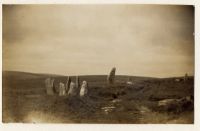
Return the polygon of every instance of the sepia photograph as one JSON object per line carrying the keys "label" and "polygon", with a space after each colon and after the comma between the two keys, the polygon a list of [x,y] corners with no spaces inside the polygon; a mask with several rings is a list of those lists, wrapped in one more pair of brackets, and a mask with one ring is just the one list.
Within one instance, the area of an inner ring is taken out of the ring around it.
{"label": "sepia photograph", "polygon": [[194,104],[195,50],[194,29],[195,7],[191,5],[142,4],[51,4],[2,4],[2,123],[39,123],[82,124],[194,124]]}

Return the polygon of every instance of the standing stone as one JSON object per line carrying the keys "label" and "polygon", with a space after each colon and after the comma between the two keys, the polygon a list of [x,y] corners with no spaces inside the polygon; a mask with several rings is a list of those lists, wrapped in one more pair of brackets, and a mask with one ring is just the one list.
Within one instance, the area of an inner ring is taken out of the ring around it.
{"label": "standing stone", "polygon": [[54,83],[54,79],[48,78],[45,80],[46,91],[47,95],[54,95],[54,90],[53,89]]}
{"label": "standing stone", "polygon": [[107,78],[108,85],[109,84],[113,84],[114,82],[116,69],[115,67],[113,68],[112,69],[110,73]]}
{"label": "standing stone", "polygon": [[188,79],[188,74],[186,73],[184,77],[184,81],[185,83]]}
{"label": "standing stone", "polygon": [[65,90],[68,91],[70,87],[71,80],[70,76],[68,76],[66,86]]}
{"label": "standing stone", "polygon": [[70,84],[70,88],[68,92],[68,95],[71,96],[75,96],[77,94],[77,90],[74,82],[71,82]]}
{"label": "standing stone", "polygon": [[78,89],[80,87],[79,82],[79,76],[76,76],[76,88]]}
{"label": "standing stone", "polygon": [[86,81],[83,81],[81,86],[80,93],[80,97],[81,97],[85,96],[88,92],[88,85]]}
{"label": "standing stone", "polygon": [[65,86],[64,83],[60,82],[59,85],[59,96],[65,96],[66,94]]}

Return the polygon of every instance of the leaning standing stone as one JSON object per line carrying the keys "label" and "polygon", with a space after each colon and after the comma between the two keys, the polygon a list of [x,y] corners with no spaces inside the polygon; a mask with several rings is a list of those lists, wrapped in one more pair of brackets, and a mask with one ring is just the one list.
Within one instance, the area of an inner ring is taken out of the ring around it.
{"label": "leaning standing stone", "polygon": [[80,87],[79,84],[79,76],[76,76],[76,88],[78,89]]}
{"label": "leaning standing stone", "polygon": [[107,78],[108,85],[109,84],[113,84],[114,82],[116,69],[115,67],[113,68],[112,69],[110,73]]}
{"label": "leaning standing stone", "polygon": [[68,76],[66,85],[66,89],[64,90],[68,91],[70,87],[71,80],[70,76]]}

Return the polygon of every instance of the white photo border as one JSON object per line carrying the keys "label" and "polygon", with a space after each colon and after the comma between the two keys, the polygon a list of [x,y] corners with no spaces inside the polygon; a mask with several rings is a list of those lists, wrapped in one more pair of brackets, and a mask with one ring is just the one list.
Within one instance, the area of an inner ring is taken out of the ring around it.
{"label": "white photo border", "polygon": [[[11,124],[6,124],[2,123],[2,74],[1,72],[0,78],[1,84],[0,93],[1,91],[0,104],[0,110],[1,108],[0,114],[0,118],[1,122],[0,126],[0,130],[6,131],[10,131],[17,130],[24,131],[31,130],[29,131],[36,130],[44,130],[53,131],[57,130],[62,131],[68,131],[66,130],[75,131],[79,130],[86,131],[103,131],[101,130],[117,131],[122,130],[131,131],[135,130],[140,131],[180,131],[196,131],[200,130],[200,74],[200,0],[1,0],[1,4],[0,6],[1,12],[0,14],[1,24],[0,28],[1,32],[0,41],[1,39],[1,48],[2,46],[2,5],[5,4],[157,4],[180,5],[194,5],[195,9],[195,33],[194,31],[195,39],[195,88],[194,93],[195,101],[194,124],[25,124],[21,123]],[[2,71],[2,55],[0,64],[1,70]],[[2,47],[0,50],[1,56],[2,54]]]}

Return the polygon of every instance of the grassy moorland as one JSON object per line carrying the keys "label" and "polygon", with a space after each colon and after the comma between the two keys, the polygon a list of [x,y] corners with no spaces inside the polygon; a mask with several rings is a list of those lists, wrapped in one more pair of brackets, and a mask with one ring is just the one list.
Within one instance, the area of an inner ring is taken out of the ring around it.
{"label": "grassy moorland", "polygon": [[[3,94],[2,92],[3,100],[3,122],[36,123],[128,123],[132,124],[159,123],[186,123],[190,124],[193,123],[194,115],[194,104],[190,103],[178,110],[177,107],[168,109],[158,109],[158,101],[166,99],[178,99],[187,96],[193,96],[194,92],[194,78],[189,76],[189,80],[185,82],[183,81],[177,82],[173,80],[176,78],[153,78],[147,77],[125,76],[116,76],[116,83],[111,87],[106,84],[106,75],[86,76],[79,76],[80,82],[84,80],[88,81],[89,85],[88,90],[88,96],[81,100],[79,96],[75,97],[61,96],[63,97],[57,95],[51,96],[46,95],[46,91],[44,83],[44,80],[49,77],[55,78],[55,84],[61,82],[65,83],[68,77],[64,76],[43,74],[35,74],[22,72],[4,71],[2,80],[3,82]],[[132,80],[133,84],[131,85],[125,84],[128,79]],[[75,81],[75,77],[72,76],[72,81]]]}

